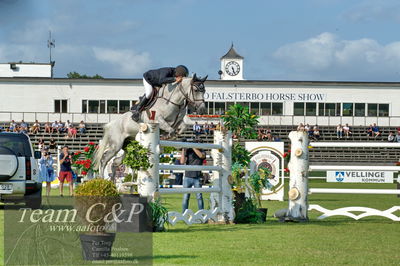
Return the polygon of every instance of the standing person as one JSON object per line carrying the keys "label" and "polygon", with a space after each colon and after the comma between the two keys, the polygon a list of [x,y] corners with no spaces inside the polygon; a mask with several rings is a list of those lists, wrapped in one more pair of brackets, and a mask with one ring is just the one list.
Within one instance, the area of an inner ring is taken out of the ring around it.
{"label": "standing person", "polygon": [[[182,185],[183,183],[183,173],[177,173],[173,174],[175,175],[175,185]],[[180,160],[176,159],[175,158],[174,165],[181,165]]]}
{"label": "standing person", "polygon": [[[188,149],[182,149],[182,155],[181,153],[180,163],[183,165],[203,165],[203,160],[207,157],[204,151],[200,149],[192,148]],[[200,188],[202,187],[201,180],[200,181],[202,175],[201,171],[185,171],[185,176],[183,180],[183,187],[186,188],[192,188],[190,187]],[[182,207],[182,213],[188,208],[189,204],[190,194],[186,193],[183,198]],[[202,196],[202,193],[196,193],[196,197],[198,202],[198,210],[204,209],[204,204]]]}
{"label": "standing person", "polygon": [[139,103],[133,106],[131,110],[133,114],[132,116],[133,120],[138,121],[140,116],[141,111],[143,110],[146,105],[152,94],[153,88],[157,87],[161,87],[165,84],[170,83],[174,83],[174,82],[178,83],[182,82],[183,78],[188,76],[189,72],[187,66],[180,65],[176,67],[166,67],[158,69],[146,71],[143,75],[143,83],[145,91],[145,95],[140,98]]}
{"label": "standing person", "polygon": [[42,182],[46,182],[46,196],[50,196],[51,186],[51,182],[54,181],[55,177],[55,172],[53,166],[53,160],[50,153],[46,150],[42,152],[42,156],[40,160],[39,161],[40,168],[39,169],[39,180]]}
{"label": "standing person", "polygon": [[70,153],[69,154],[69,150],[68,146],[64,146],[62,152],[59,157],[60,169],[59,178],[58,176],[60,183],[60,196],[63,196],[63,191],[64,179],[65,181],[66,179],[69,184],[69,195],[73,197],[73,178],[72,174],[71,161],[72,157]]}

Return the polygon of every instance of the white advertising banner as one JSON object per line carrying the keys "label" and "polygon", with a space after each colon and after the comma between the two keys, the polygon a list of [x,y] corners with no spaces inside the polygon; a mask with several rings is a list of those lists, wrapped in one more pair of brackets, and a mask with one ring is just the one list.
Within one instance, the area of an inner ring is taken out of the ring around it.
{"label": "white advertising banner", "polygon": [[268,168],[271,172],[271,177],[269,181],[273,187],[270,189],[262,189],[261,200],[276,200],[283,201],[284,195],[284,176],[283,169],[284,161],[283,157],[284,149],[284,142],[245,142],[245,148],[251,153],[250,170],[250,175],[256,171],[261,167]]}
{"label": "white advertising banner", "polygon": [[383,171],[327,171],[327,182],[353,183],[393,183],[393,172]]}

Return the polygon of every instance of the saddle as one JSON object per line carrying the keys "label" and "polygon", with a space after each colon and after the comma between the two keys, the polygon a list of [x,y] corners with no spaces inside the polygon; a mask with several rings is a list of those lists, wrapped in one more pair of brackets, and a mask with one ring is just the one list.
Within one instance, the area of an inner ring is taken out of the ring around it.
{"label": "saddle", "polygon": [[153,107],[156,102],[158,98],[158,93],[160,88],[158,87],[153,87],[152,93],[145,106],[144,106],[142,111],[146,111]]}

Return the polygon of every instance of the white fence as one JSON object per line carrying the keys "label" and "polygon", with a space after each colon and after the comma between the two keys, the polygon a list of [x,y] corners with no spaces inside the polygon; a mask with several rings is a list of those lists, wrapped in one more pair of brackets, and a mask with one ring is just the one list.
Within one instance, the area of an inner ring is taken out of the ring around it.
{"label": "white fence", "polygon": [[[304,193],[310,193],[354,194],[400,194],[400,189],[349,189],[327,188],[308,188],[308,171],[317,170],[353,170],[376,171],[400,171],[400,166],[359,166],[355,165],[351,166],[333,165],[309,165],[308,148],[308,137],[306,132],[293,132],[289,133],[296,137],[291,138],[292,148],[290,167],[289,208],[289,215],[291,211],[291,206],[296,206],[303,210],[316,210],[323,213],[318,219],[324,219],[328,217],[340,215],[350,217],[357,220],[369,216],[380,216],[385,217],[394,221],[400,221],[400,218],[393,213],[400,210],[400,206],[396,206],[384,211],[363,207],[351,207],[341,208],[334,210],[328,210],[316,204],[312,204],[308,206],[308,197]],[[313,142],[309,143],[310,148],[323,147],[389,147],[400,148],[400,143],[377,143],[371,142],[361,143],[339,142]],[[298,175],[292,174],[292,170],[304,169],[307,169]],[[357,215],[351,212],[362,212]],[[307,215],[300,217],[308,219]],[[304,190],[300,189],[305,186]],[[303,198],[303,202],[299,201]]]}
{"label": "white fence", "polygon": [[[140,195],[151,198],[156,197],[160,194],[175,193],[192,193],[211,192],[211,210],[200,210],[194,213],[190,208],[183,213],[177,212],[169,212],[169,222],[173,225],[180,221],[183,221],[188,224],[207,222],[210,218],[216,222],[226,222],[233,221],[234,217],[233,204],[233,197],[230,185],[228,181],[228,177],[231,173],[231,151],[232,143],[231,132],[221,131],[214,131],[214,144],[168,141],[160,140],[159,126],[155,123],[141,124],[141,129],[136,138],[144,147],[148,148],[151,153],[149,157],[152,167],[144,171],[139,171],[138,176],[138,191]],[[212,187],[202,188],[159,188],[159,174],[160,170],[171,170],[212,171],[213,175],[212,183]],[[163,165],[159,163],[160,149],[161,146],[166,146],[178,148],[189,148],[210,149],[214,165],[209,166],[177,165]]]}

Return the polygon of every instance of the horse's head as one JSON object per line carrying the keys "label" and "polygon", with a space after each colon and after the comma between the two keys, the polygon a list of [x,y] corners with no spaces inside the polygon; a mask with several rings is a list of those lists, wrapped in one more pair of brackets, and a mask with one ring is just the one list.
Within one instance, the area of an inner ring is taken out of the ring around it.
{"label": "horse's head", "polygon": [[189,105],[195,108],[196,112],[199,114],[204,114],[206,111],[206,107],[204,97],[205,92],[205,88],[204,83],[208,76],[207,76],[203,78],[198,78],[195,73],[194,75],[190,81],[189,91],[187,99]]}

